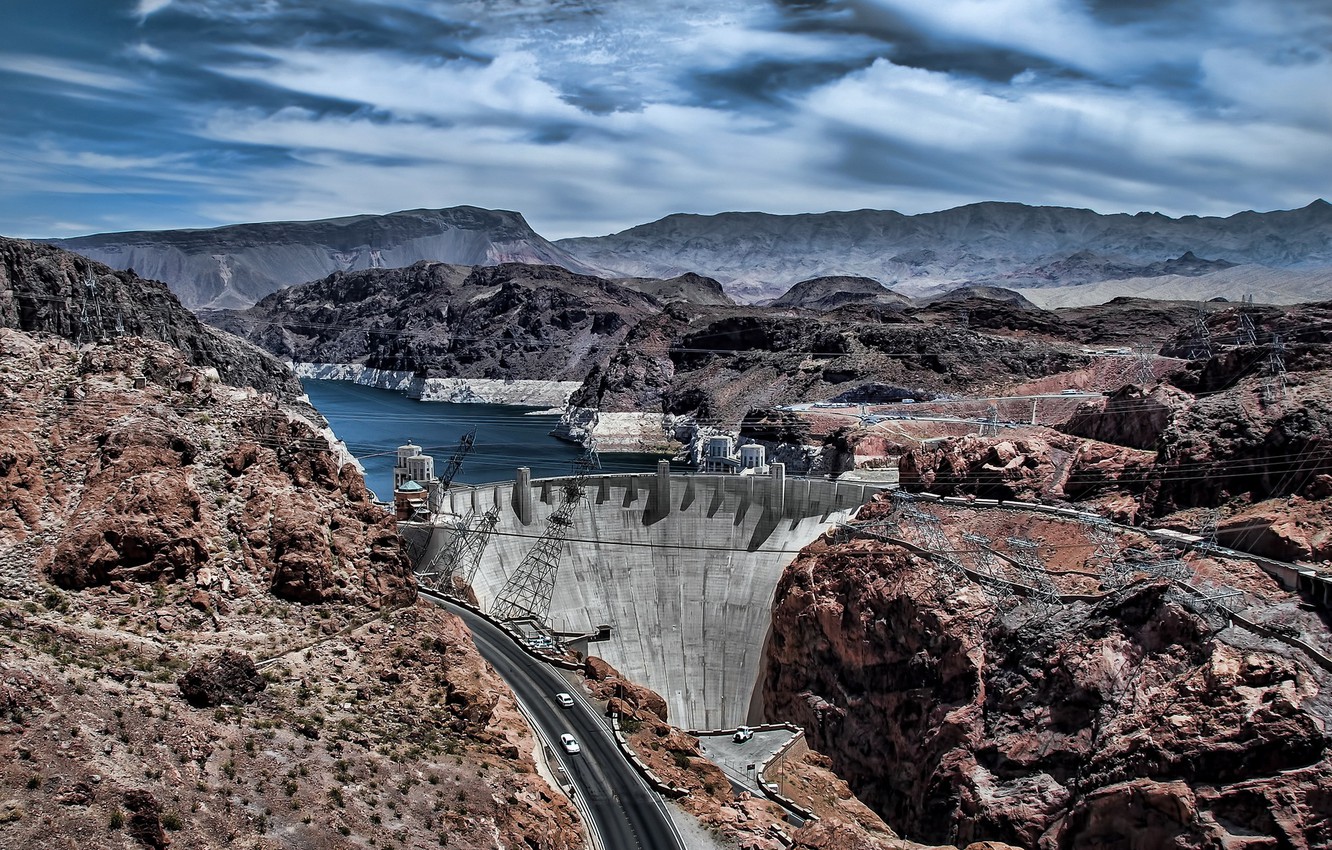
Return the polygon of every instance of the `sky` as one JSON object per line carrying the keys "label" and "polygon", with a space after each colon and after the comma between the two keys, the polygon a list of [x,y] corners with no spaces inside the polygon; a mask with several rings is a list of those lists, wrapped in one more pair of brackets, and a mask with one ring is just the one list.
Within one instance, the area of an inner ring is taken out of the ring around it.
{"label": "sky", "polygon": [[0,47],[0,235],[32,237],[304,219],[462,205],[518,210],[545,237],[602,235],[678,212],[760,211],[789,213],[870,208],[919,213],[987,200],[1185,215],[1293,208],[1332,194],[1332,2],[1321,0],[429,0],[6,0]]}

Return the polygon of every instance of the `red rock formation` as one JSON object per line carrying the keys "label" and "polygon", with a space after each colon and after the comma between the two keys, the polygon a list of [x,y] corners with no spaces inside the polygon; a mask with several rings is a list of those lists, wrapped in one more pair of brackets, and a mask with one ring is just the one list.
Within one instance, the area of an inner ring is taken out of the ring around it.
{"label": "red rock formation", "polygon": [[999,839],[1028,847],[1239,847],[1250,830],[1264,830],[1281,846],[1313,850],[1332,837],[1332,798],[1317,777],[1332,770],[1321,707],[1332,679],[1327,672],[1243,636],[1222,641],[1204,620],[1168,599],[1164,582],[1141,582],[1096,603],[1062,605],[1046,616],[1027,606],[1002,615],[974,584],[938,581],[933,564],[895,547],[856,541],[811,547],[788,569],[778,588],[763,699],[771,715],[795,718],[864,800],[907,837],[926,841]]}
{"label": "red rock formation", "polygon": [[[275,408],[272,398],[218,384],[163,344],[132,338],[78,352],[62,341],[37,343],[14,331],[0,331],[0,351],[25,382],[7,385],[0,424],[0,518],[0,536],[15,544],[40,531],[48,543],[37,552],[38,563],[60,587],[72,589],[140,583],[191,581],[208,592],[240,595],[259,588],[301,603],[342,602],[380,607],[409,601],[415,588],[391,518],[374,506],[359,474],[342,464],[310,424]],[[136,374],[150,378],[142,389],[132,387]]]}
{"label": "red rock formation", "polygon": [[1055,434],[997,438],[970,436],[952,439],[933,446],[920,446],[903,454],[898,465],[902,487],[945,495],[969,494],[980,497],[1028,501],[1071,498],[1085,499],[1105,495],[1140,492],[1145,485],[1144,476],[1153,461],[1151,453]]}

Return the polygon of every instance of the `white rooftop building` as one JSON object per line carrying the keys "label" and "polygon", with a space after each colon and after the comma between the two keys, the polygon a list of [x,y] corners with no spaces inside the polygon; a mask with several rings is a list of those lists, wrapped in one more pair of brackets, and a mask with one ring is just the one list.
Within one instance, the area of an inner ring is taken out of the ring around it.
{"label": "white rooftop building", "polygon": [[421,454],[421,447],[410,442],[398,448],[393,481],[395,491],[402,488],[408,481],[414,481],[426,488],[435,478],[433,456]]}
{"label": "white rooftop building", "polygon": [[701,472],[713,474],[756,474],[763,475],[769,473],[769,465],[766,460],[766,447],[760,444],[746,444],[736,448],[734,438],[728,435],[719,435],[709,437],[704,449],[701,465]]}

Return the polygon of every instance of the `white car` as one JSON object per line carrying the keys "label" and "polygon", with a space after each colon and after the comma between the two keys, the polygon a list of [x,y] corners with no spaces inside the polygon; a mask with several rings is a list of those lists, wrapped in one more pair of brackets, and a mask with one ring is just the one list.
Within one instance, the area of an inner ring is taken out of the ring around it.
{"label": "white car", "polygon": [[555,700],[562,708],[570,708],[574,706],[574,701],[570,694],[565,692],[555,694]]}
{"label": "white car", "polygon": [[738,743],[747,741],[752,739],[754,732],[750,727],[744,726],[739,726],[733,736],[733,741]]}
{"label": "white car", "polygon": [[567,753],[572,754],[580,753],[581,749],[576,739],[571,734],[565,733],[560,736],[560,743]]}
{"label": "white car", "polygon": [[1061,391],[1061,395],[1079,395],[1084,392],[1081,390],[1072,388],[1068,388]]}

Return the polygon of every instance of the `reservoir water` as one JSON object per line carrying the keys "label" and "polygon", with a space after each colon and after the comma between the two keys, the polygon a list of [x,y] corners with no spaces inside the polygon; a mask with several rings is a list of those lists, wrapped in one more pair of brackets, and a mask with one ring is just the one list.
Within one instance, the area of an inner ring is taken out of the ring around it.
{"label": "reservoir water", "polygon": [[[348,381],[306,380],[302,383],[311,401],[365,468],[367,485],[382,499],[392,498],[392,472],[398,446],[410,441],[435,458],[436,471],[440,472],[464,434],[473,426],[477,428],[474,446],[454,480],[463,483],[481,483],[512,480],[517,466],[529,466],[534,478],[569,474],[582,448],[548,435],[559,419],[559,415],[538,409],[504,405],[419,402],[396,391],[361,386]],[[658,456],[603,452],[601,460],[604,471],[654,471]]]}

